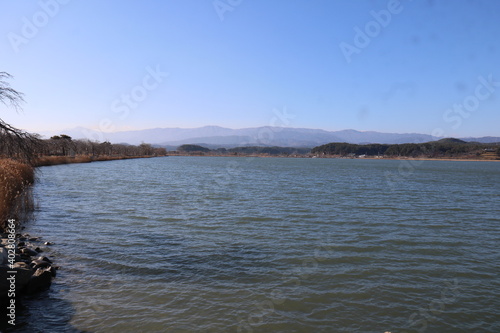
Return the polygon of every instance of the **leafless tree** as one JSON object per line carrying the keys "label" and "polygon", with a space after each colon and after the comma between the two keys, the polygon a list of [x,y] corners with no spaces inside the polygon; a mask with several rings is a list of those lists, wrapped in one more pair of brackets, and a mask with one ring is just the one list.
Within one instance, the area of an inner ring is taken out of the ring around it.
{"label": "leafless tree", "polygon": [[[16,128],[6,123],[0,117],[0,156],[3,156],[23,161],[30,164],[34,163],[36,157],[35,150],[39,144],[39,139],[34,135]],[[0,102],[6,106],[12,106],[16,111],[20,109],[20,104],[24,101],[22,93],[21,93],[10,87],[10,84],[5,80],[12,79],[11,75],[5,72],[0,72]]]}

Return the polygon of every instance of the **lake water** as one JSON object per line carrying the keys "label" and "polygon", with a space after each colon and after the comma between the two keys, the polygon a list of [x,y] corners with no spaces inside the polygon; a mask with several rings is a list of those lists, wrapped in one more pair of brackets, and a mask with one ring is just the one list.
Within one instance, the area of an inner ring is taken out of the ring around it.
{"label": "lake water", "polygon": [[49,253],[61,268],[51,290],[24,302],[27,307],[18,319],[26,332],[407,332],[500,332],[500,162],[401,161],[381,160],[197,157],[168,157],[45,167],[41,168],[35,191],[39,209],[25,231],[55,242]]}

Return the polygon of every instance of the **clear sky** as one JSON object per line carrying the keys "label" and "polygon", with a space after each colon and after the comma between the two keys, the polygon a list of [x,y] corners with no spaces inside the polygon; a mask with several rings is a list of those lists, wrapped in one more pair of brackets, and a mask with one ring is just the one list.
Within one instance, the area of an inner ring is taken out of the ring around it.
{"label": "clear sky", "polygon": [[[35,132],[64,129],[80,126],[109,131],[163,127],[195,127],[210,125],[238,128],[272,125],[336,130],[349,129],[404,133],[413,132],[455,137],[500,135],[500,0],[403,0],[399,1],[351,0],[151,0],[147,1],[117,0],[58,0],[16,1],[0,0],[0,70],[12,74],[11,86],[24,93],[26,102],[19,114],[1,104],[0,117],[15,126]],[[276,121],[276,113],[286,116],[284,121]]]}

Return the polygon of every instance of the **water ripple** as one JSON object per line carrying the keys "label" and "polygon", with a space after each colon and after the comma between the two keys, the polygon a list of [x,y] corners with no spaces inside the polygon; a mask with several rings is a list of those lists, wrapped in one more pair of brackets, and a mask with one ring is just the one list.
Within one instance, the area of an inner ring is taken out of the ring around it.
{"label": "water ripple", "polygon": [[[28,231],[57,241],[51,252],[63,266],[49,295],[53,303],[33,302],[33,312],[25,316],[25,332],[37,330],[29,324],[29,316],[42,316],[52,325],[68,331],[123,332],[417,332],[425,323],[427,332],[500,331],[498,247],[500,240],[499,218],[500,172],[497,163],[427,162],[420,164],[413,175],[393,189],[388,187],[384,173],[398,171],[399,161],[311,159],[267,159],[170,157],[157,159],[133,160],[45,168],[36,189],[40,210]],[[227,174],[228,165],[239,173]],[[43,315],[44,307],[52,311]]]}

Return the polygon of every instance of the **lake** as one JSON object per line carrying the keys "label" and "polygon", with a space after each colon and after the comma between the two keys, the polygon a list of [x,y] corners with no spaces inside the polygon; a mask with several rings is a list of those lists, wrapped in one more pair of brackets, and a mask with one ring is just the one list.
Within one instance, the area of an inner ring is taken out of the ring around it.
{"label": "lake", "polygon": [[18,319],[26,332],[412,332],[500,332],[500,163],[486,162],[220,157],[167,157],[42,167],[34,191],[38,206],[34,220],[27,225],[26,232],[56,243],[47,251],[61,268],[50,290],[25,301],[26,308]]}

